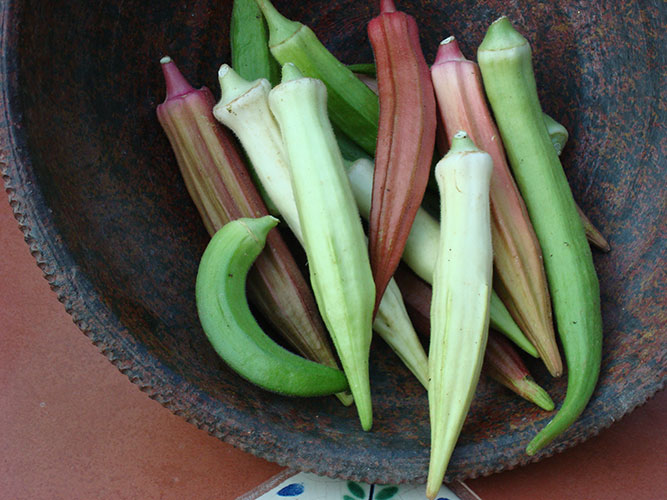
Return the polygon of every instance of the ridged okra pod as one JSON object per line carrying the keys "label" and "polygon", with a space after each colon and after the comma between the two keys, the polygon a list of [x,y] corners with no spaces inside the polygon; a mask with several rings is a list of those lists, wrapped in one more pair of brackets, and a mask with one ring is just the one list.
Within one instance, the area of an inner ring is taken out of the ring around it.
{"label": "ridged okra pod", "polygon": [[264,333],[250,311],[246,297],[246,279],[249,269],[264,247],[268,233],[279,221],[270,215],[258,218],[241,218],[226,223],[211,239],[200,261],[196,284],[196,295],[198,314],[203,328],[209,340],[220,357],[235,371],[244,378],[264,389],[290,396],[320,396],[345,391],[348,385],[344,373],[337,369],[305,359],[283,348]]}
{"label": "ridged okra pod", "polygon": [[429,366],[430,380],[428,392],[431,433],[431,451],[425,496],[432,500],[440,489],[448,464],[467,414],[481,371],[488,335],[493,255],[491,237],[489,198],[489,186],[493,165],[491,157],[477,148],[463,131],[453,137],[450,152],[436,165],[436,176],[442,201],[441,236],[434,274],[431,313],[431,337],[429,351]]}
{"label": "ridged okra pod", "polygon": [[555,417],[528,445],[527,453],[532,455],[548,444],[573,423],[586,407],[596,385],[600,369],[602,345],[602,325],[599,284],[584,229],[557,153],[546,129],[538,96],[532,65],[530,45],[524,37],[515,30],[507,18],[502,17],[491,25],[478,51],[478,59],[487,95],[491,104],[516,181],[522,193],[542,249],[558,332],[563,346],[568,372],[568,382],[565,400]]}
{"label": "ridged okra pod", "polygon": [[[438,221],[424,210],[420,208],[417,212],[401,259],[422,279],[428,283],[432,284],[440,236],[440,225]],[[490,318],[491,326],[506,336],[522,349],[534,357],[538,356],[537,350],[521,331],[498,296],[492,291],[490,305]],[[348,168],[348,177],[362,217],[368,218],[371,204],[371,190],[373,175],[373,165],[371,161],[364,159],[360,159],[351,164]]]}
{"label": "ridged okra pod", "polygon": [[[171,144],[187,188],[202,218],[207,231],[212,235],[229,221],[244,217],[260,217],[268,214],[266,208],[250,178],[248,172],[230,136],[214,119],[211,110],[215,101],[211,92],[206,88],[196,90],[187,82],[171,59],[163,58],[162,67],[167,87],[166,101],[158,106],[157,116]],[[250,300],[277,331],[281,333],[297,351],[309,358],[336,367],[336,361],[332,351],[312,293],[289,249],[277,230],[268,233],[266,249],[259,256],[248,277],[248,291]]]}
{"label": "ridged okra pod", "polygon": [[440,113],[448,141],[460,130],[465,130],[473,142],[492,157],[494,167],[490,186],[491,224],[494,255],[494,288],[518,325],[537,349],[546,367],[553,376],[561,376],[563,367],[554,332],[550,298],[542,258],[542,252],[523,200],[512,177],[498,132],[486,103],[480,72],[477,64],[464,58],[454,37],[449,37],[440,44],[431,72]]}
{"label": "ridged okra pod", "polygon": [[369,154],[374,155],[378,126],[379,106],[377,96],[342,63],[331,54],[308,26],[288,19],[278,12],[268,0],[256,0],[267,21],[270,35],[269,40],[270,50],[280,64],[293,63],[306,76],[319,79],[326,85],[328,93],[328,106],[331,122],[357,143]]}
{"label": "ridged okra pod", "polygon": [[280,127],[289,162],[292,182],[313,289],[322,316],[337,349],[353,395],[363,430],[369,430],[372,425],[372,409],[369,374],[369,359],[375,291],[361,219],[345,173],[342,157],[327,115],[327,89],[320,80],[302,77],[296,66],[288,64],[283,67],[282,83],[270,91],[269,98],[270,107]]}
{"label": "ridged okra pod", "polygon": [[[265,192],[275,203],[278,210],[298,240],[303,245],[303,234],[292,187],[289,163],[278,124],[269,109],[268,98],[270,87],[266,79],[250,82],[244,80],[227,65],[222,65],[218,73],[221,87],[221,99],[214,109],[214,116],[235,132],[255,166],[258,177],[265,187]],[[391,280],[381,302],[373,324],[373,329],[385,340],[417,378],[426,386],[428,376],[427,357],[409,318],[396,283]]]}
{"label": "ridged okra pod", "polygon": [[416,213],[420,206],[428,182],[435,141],[436,123],[436,103],[428,67],[421,49],[417,24],[413,17],[396,9],[392,0],[380,0],[381,13],[368,23],[368,34],[376,62],[380,106],[379,125],[375,161],[371,209],[369,219],[369,251],[377,292],[376,303],[381,298],[385,288],[399,263]]}
{"label": "ridged okra pod", "polygon": [[[521,358],[507,338],[496,331],[490,330],[482,368],[482,372],[525,399],[548,411],[553,410],[554,406],[553,402],[546,392],[531,377]],[[430,313],[432,297],[432,291],[429,285],[404,266],[399,266],[395,274],[395,279],[404,298],[407,310],[417,331],[426,337],[430,336]]]}

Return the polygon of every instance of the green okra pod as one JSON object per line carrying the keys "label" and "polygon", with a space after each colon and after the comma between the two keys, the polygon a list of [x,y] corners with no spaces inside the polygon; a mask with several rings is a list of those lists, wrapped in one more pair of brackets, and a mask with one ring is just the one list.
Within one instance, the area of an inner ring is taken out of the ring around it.
{"label": "green okra pod", "polygon": [[377,96],[342,63],[335,58],[318,39],[310,28],[298,22],[290,20],[281,15],[268,0],[256,0],[267,21],[270,33],[269,44],[272,54],[280,64],[293,63],[306,76],[320,79],[326,85],[328,93],[328,105],[330,120],[369,154],[374,155],[378,128],[379,104]]}
{"label": "green okra pod", "polygon": [[345,376],[341,371],[303,358],[282,348],[263,332],[250,312],[245,293],[246,279],[249,269],[264,247],[267,234],[279,221],[270,215],[259,218],[240,218],[225,224],[211,239],[200,261],[196,284],[196,297],[198,314],[204,331],[216,351],[227,364],[242,377],[267,390],[293,396],[314,396],[332,394],[346,390],[348,386]]}
{"label": "green okra pod", "polygon": [[530,45],[524,37],[515,30],[507,18],[502,17],[491,25],[478,51],[478,59],[487,95],[492,107],[511,167],[523,196],[542,249],[558,332],[563,346],[568,372],[568,382],[565,400],[555,417],[528,445],[527,453],[532,455],[551,442],[574,422],[586,407],[595,388],[600,370],[602,343],[602,324],[599,285],[586,235],[560,161],[546,128],[538,96],[532,65]]}
{"label": "green okra pod", "polygon": [[288,64],[283,67],[282,83],[270,91],[269,98],[270,107],[280,127],[289,162],[292,182],[312,284],[321,314],[327,326],[339,355],[353,395],[363,430],[369,430],[372,425],[372,408],[368,367],[375,296],[375,291],[361,219],[345,173],[342,157],[327,115],[327,92],[323,82],[313,78],[304,78],[294,65]]}
{"label": "green okra pod", "polygon": [[261,11],[254,0],[234,0],[230,25],[230,43],[232,66],[244,79],[251,80],[266,78],[273,84],[277,83],[280,78],[280,69],[277,62],[270,52],[268,45],[268,30]]}

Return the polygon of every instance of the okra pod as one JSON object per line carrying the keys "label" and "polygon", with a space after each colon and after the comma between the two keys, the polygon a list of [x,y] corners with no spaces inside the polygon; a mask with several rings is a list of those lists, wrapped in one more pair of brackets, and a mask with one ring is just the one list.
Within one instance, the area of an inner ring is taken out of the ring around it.
{"label": "okra pod", "polygon": [[342,63],[335,58],[318,39],[310,28],[298,22],[287,19],[267,0],[256,0],[264,15],[269,27],[269,44],[272,54],[280,64],[293,63],[306,76],[319,79],[326,85],[328,94],[328,105],[330,120],[368,153],[374,155],[378,126],[379,105],[377,96]]}
{"label": "okra pod", "polygon": [[453,137],[450,152],[436,165],[436,176],[442,200],[441,235],[434,276],[431,312],[431,337],[429,351],[429,367],[430,379],[428,393],[431,430],[431,449],[425,496],[433,500],[442,484],[448,464],[467,414],[480,374],[488,335],[493,255],[491,237],[489,198],[489,186],[493,165],[492,157],[476,148],[465,132],[459,132]]}
{"label": "okra pod", "polygon": [[[611,248],[608,242],[602,234],[582,210],[577,203],[576,207],[585,229],[586,236],[589,243],[604,252],[609,252]],[[547,114],[543,114],[547,131],[556,150],[558,155],[560,156],[569,136],[567,129],[561,124]]]}
{"label": "okra pod", "polygon": [[546,391],[536,383],[518,354],[507,340],[495,332],[490,331],[486,349],[483,370],[488,375],[523,398],[533,403],[546,411],[552,411],[555,405]]}
{"label": "okra pod", "polygon": [[[208,232],[212,235],[229,221],[244,217],[259,217],[267,215],[267,210],[227,132],[217,123],[211,112],[214,102],[213,94],[206,88],[196,90],[187,82],[171,59],[166,56],[161,63],[167,89],[166,101],[158,106],[157,116],[171,144],[188,190],[199,211]],[[283,239],[276,230],[268,234],[266,249],[258,258],[248,278],[248,292],[251,301],[262,315],[304,356],[335,367],[336,361],[332,351],[312,293],[298,266]]]}
{"label": "okra pod", "polygon": [[553,376],[561,376],[563,368],[554,330],[549,292],[540,247],[523,200],[513,179],[505,158],[503,146],[487,105],[478,65],[464,57],[454,36],[441,41],[431,72],[440,112],[448,141],[460,130],[465,130],[476,145],[492,157],[493,165],[490,188],[491,224],[494,255],[494,288],[518,325],[536,348],[546,367]]}
{"label": "okra pod", "polygon": [[376,307],[400,260],[417,211],[420,207],[428,180],[435,141],[436,123],[436,110],[434,93],[428,68],[420,46],[417,23],[413,17],[403,12],[397,11],[392,0],[380,0],[380,14],[368,23],[368,34],[376,62],[380,106],[378,138],[376,147],[371,209],[369,219],[369,253],[377,292]]}
{"label": "okra pod", "polygon": [[365,238],[358,211],[344,169],[342,157],[327,115],[327,89],[320,80],[302,77],[295,65],[288,64],[283,67],[282,83],[271,90],[269,97],[269,105],[280,127],[288,157],[292,182],[313,289],[322,316],[334,341],[352,392],[363,430],[369,430],[372,425],[372,409],[368,363],[371,338],[375,291]]}
{"label": "okra pod", "polygon": [[[402,259],[419,277],[428,283],[432,285],[440,234],[440,225],[437,220],[421,208],[417,212],[405,248]],[[491,326],[505,335],[518,346],[534,357],[538,356],[537,350],[519,328],[498,296],[492,291],[490,306],[490,316]],[[370,211],[372,178],[373,178],[373,165],[371,161],[364,159],[360,159],[349,166],[347,171],[349,180],[362,217],[367,219]]]}
{"label": "okra pod", "polygon": [[[247,82],[226,65],[222,65],[219,71],[219,76],[222,98],[213,110],[216,118],[234,131],[248,154],[255,164],[259,179],[264,184],[267,194],[275,203],[279,211],[298,240],[303,245],[303,234],[292,187],[289,164],[279,128],[268,106],[269,83],[265,80]],[[381,302],[372,327],[390,346],[420,381],[425,385],[428,376],[427,357],[411,324],[398,289],[392,279]],[[339,144],[342,136],[338,136]],[[350,146],[352,152],[356,149]]]}
{"label": "okra pod", "polygon": [[[554,406],[553,402],[546,392],[532,378],[521,358],[507,338],[494,330],[490,330],[482,368],[482,372],[523,398],[548,411],[553,410]],[[395,279],[404,298],[406,307],[416,330],[425,337],[430,337],[430,314],[432,295],[431,287],[408,269],[400,264],[395,274]]]}
{"label": "okra pod", "polygon": [[345,376],[341,371],[306,359],[292,353],[280,346],[263,332],[250,311],[245,293],[246,279],[249,269],[264,247],[268,233],[279,221],[270,215],[259,218],[240,218],[225,224],[211,239],[200,261],[196,284],[196,296],[198,315],[205,333],[216,351],[225,362],[242,377],[267,390],[291,396],[315,396],[331,394],[347,390],[348,386]]}
{"label": "okra pod", "polygon": [[506,17],[502,17],[490,26],[478,51],[478,59],[487,95],[493,110],[514,176],[521,191],[542,249],[558,332],[563,346],[568,372],[567,390],[564,402],[553,420],[528,444],[527,453],[531,456],[547,445],[572,424],[586,407],[595,388],[600,370],[602,343],[602,324],[599,285],[583,226],[557,153],[551,141],[544,122],[532,66],[530,45],[524,37],[516,31]]}
{"label": "okra pod", "polygon": [[230,43],[232,66],[244,79],[252,81],[261,78],[266,78],[274,85],[280,80],[280,69],[278,64],[271,54],[268,45],[268,30],[261,11],[254,0],[234,0],[230,24]]}

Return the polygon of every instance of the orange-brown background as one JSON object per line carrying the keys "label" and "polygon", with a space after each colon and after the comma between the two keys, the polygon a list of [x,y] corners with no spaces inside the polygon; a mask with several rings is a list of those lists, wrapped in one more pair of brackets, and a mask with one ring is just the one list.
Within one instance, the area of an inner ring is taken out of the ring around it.
{"label": "orange-brown background", "polygon": [[[0,386],[0,500],[104,499],[234,499],[280,471],[280,467],[246,454],[200,431],[147,397],[101,355],[73,323],[48,286],[24,242],[5,195],[0,195]],[[484,500],[519,499],[666,499],[667,483],[667,424],[667,395],[663,391],[647,404],[586,443],[534,465],[467,482]]]}

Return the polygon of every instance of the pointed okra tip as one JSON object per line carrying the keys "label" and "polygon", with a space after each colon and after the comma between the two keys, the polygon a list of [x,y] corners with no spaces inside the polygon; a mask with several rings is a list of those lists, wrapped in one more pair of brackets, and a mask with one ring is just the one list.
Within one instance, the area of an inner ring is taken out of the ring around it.
{"label": "pointed okra tip", "polygon": [[236,220],[247,230],[249,237],[255,240],[255,243],[259,246],[264,247],[268,232],[279,223],[278,219],[270,215],[266,215],[258,218],[241,218]]}
{"label": "pointed okra tip", "polygon": [[255,82],[249,82],[242,77],[227,64],[222,64],[218,72],[218,77],[221,93],[220,103],[225,104],[230,102],[254,87]]}
{"label": "pointed okra tip", "polygon": [[160,62],[166,86],[166,95],[165,102],[180,96],[188,94],[195,90],[184,77],[176,65],[169,56],[165,56],[160,59]]}
{"label": "pointed okra tip", "polygon": [[304,76],[294,63],[287,63],[282,66],[282,72],[281,83],[284,83],[302,78]]}
{"label": "pointed okra tip", "polygon": [[515,29],[510,21],[506,16],[502,16],[491,24],[477,52],[488,51],[494,51],[510,49],[528,44],[528,41]]}
{"label": "pointed okra tip", "polygon": [[451,146],[449,152],[453,154],[458,153],[479,151],[472,140],[464,130],[459,130],[453,137],[451,141]]}
{"label": "pointed okra tip", "polygon": [[450,36],[440,42],[434,63],[434,65],[443,64],[449,61],[465,61],[467,60],[462,53],[460,49],[457,41],[454,36]]}
{"label": "pointed okra tip", "polygon": [[299,22],[290,20],[281,14],[272,4],[269,0],[255,0],[258,6],[262,12],[269,28],[269,43],[270,47],[274,47],[287,40],[295,34],[303,25]]}

